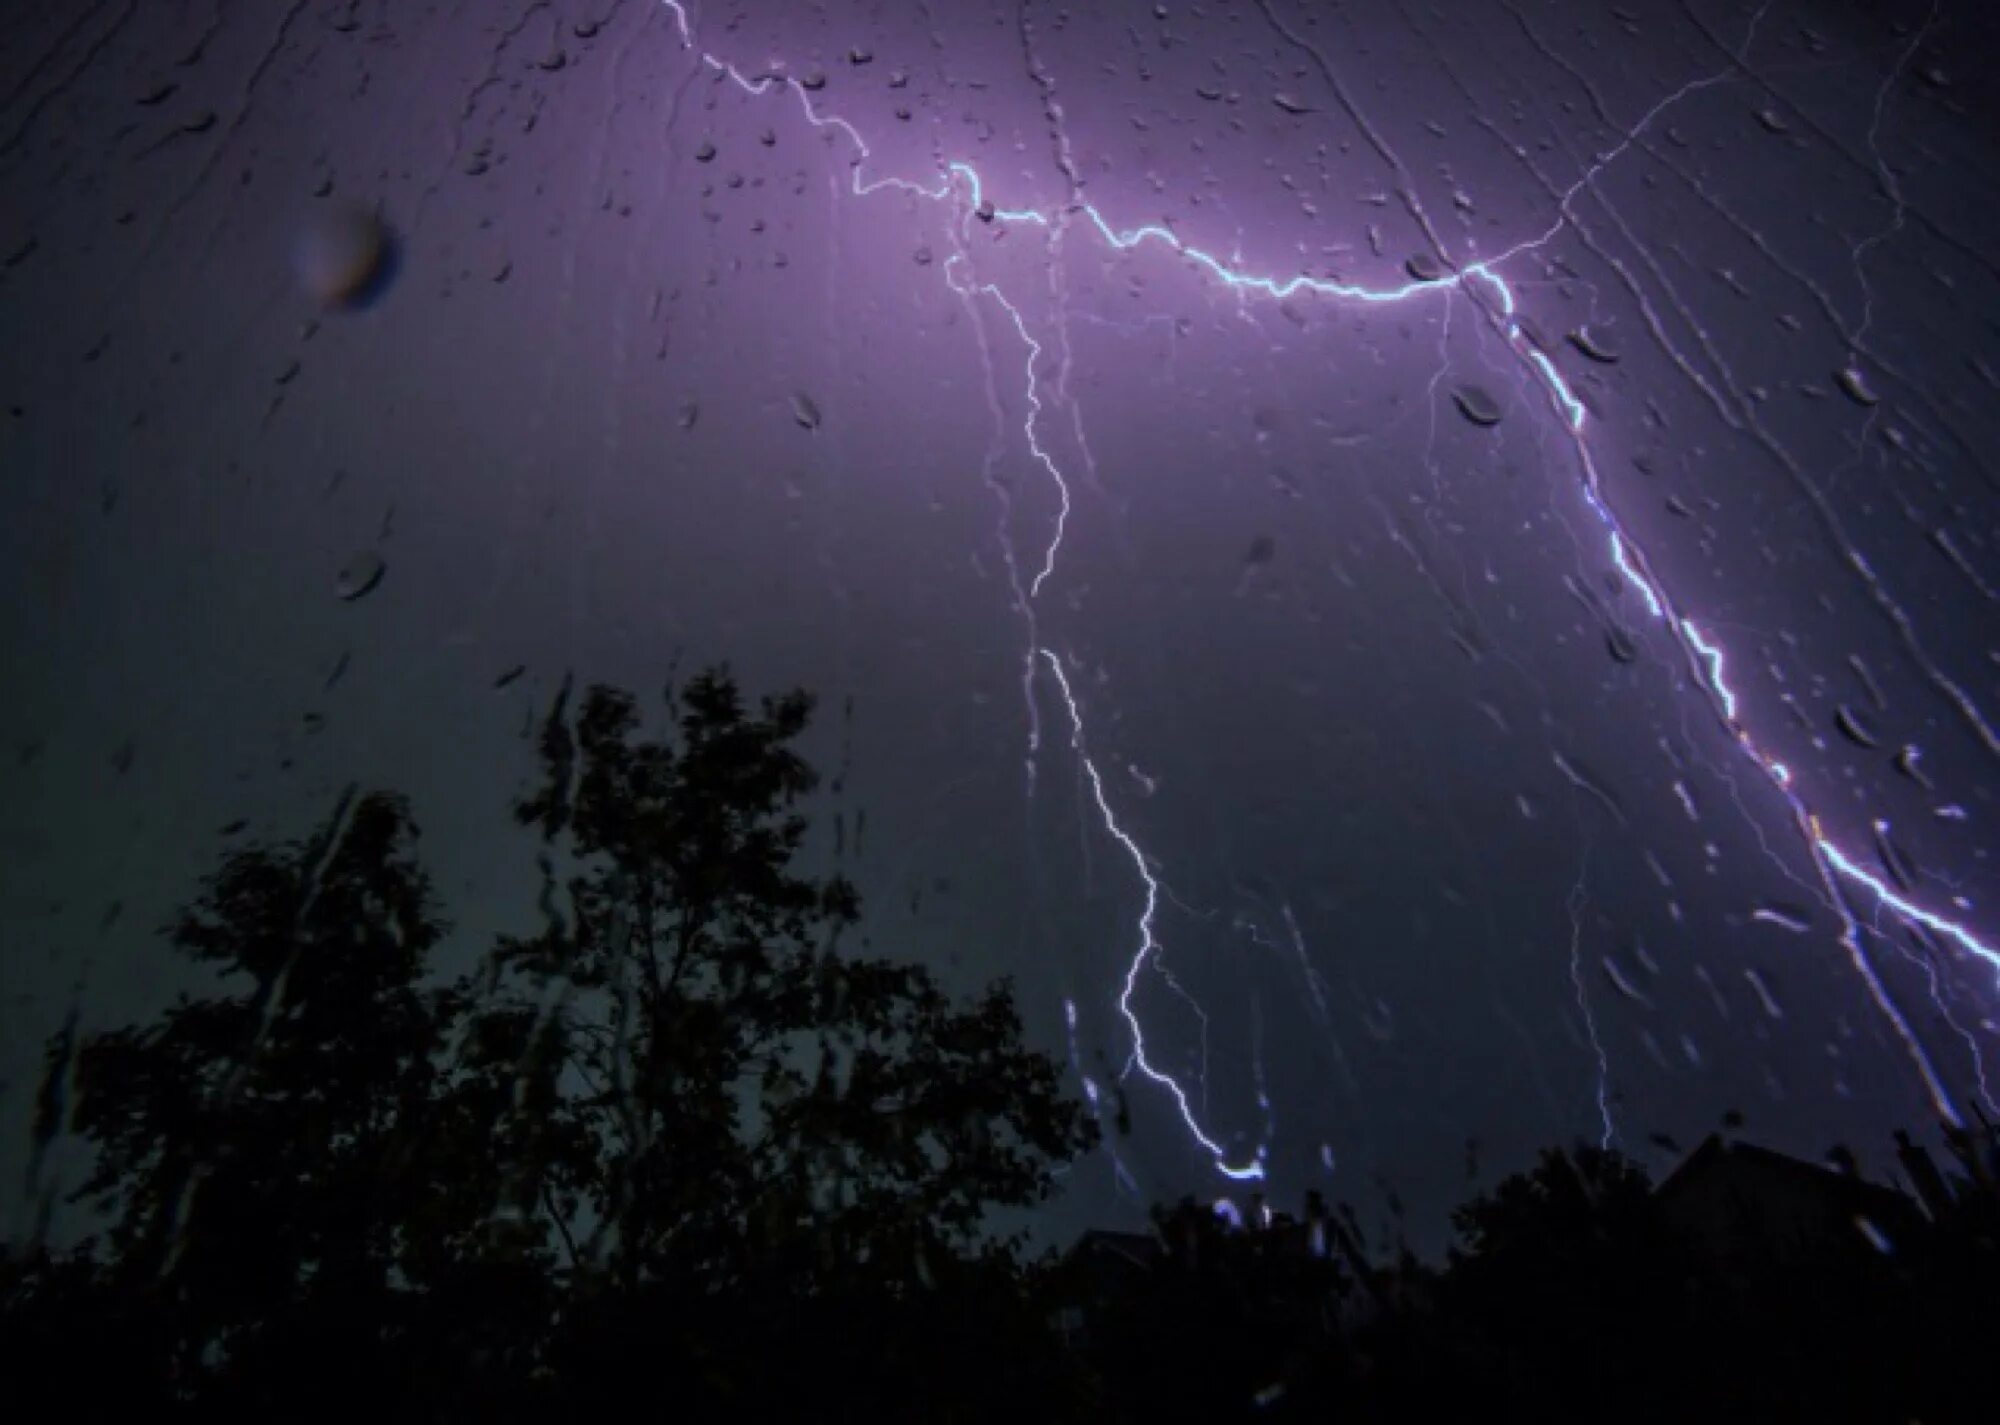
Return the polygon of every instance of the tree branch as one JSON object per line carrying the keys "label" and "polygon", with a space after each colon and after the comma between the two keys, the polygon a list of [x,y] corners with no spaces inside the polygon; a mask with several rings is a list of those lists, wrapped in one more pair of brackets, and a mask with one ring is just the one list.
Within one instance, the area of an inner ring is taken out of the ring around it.
{"label": "tree branch", "polygon": [[545,1182],[541,1191],[542,1202],[564,1243],[573,1273],[581,1270],[576,1245],[566,1222],[557,1209],[552,1193]]}

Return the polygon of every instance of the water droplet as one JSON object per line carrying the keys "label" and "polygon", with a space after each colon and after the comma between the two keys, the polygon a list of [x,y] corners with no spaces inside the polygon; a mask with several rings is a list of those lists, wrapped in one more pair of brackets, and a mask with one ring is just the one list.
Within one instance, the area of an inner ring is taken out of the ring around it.
{"label": "water droplet", "polygon": [[697,161],[705,163],[712,162],[717,155],[717,149],[713,142],[704,140],[696,149],[694,155]]}
{"label": "water droplet", "polygon": [[1746,981],[1750,984],[1767,1016],[1775,1020],[1784,1018],[1784,1013],[1764,974],[1754,967],[1746,967],[1743,972]]}
{"label": "water droplet", "polygon": [[1905,893],[1913,892],[1916,884],[1916,874],[1914,866],[1907,854],[1893,836],[1888,822],[1878,820],[1874,825],[1875,840],[1878,859],[1890,876]]}
{"label": "water droplet", "polygon": [[1837,709],[1835,717],[1836,726],[1843,735],[1860,747],[1872,749],[1879,745],[1877,737],[1855,708],[1848,704],[1843,704]]}
{"label": "water droplet", "polygon": [[794,418],[803,429],[816,430],[821,424],[822,414],[815,402],[803,392],[793,394],[791,401]]}
{"label": "water droplet", "polygon": [[324,306],[349,306],[359,304],[383,286],[391,269],[394,244],[386,225],[373,211],[355,204],[343,204],[318,212],[299,237],[294,256],[295,273],[307,296]]}
{"label": "water droplet", "polygon": [[1892,1254],[1894,1249],[1890,1239],[1867,1215],[1857,1214],[1854,1218],[1855,1225],[1869,1245],[1879,1253],[1886,1255]]}
{"label": "water droplet", "polygon": [[368,594],[379,585],[386,571],[386,565],[380,555],[372,551],[364,551],[352,557],[337,575],[335,589],[337,597],[344,601],[354,601]]}
{"label": "water droplet", "polygon": [[1602,957],[1601,964],[1607,978],[1621,995],[1634,1002],[1650,1008],[1651,1002],[1617,961],[1609,955]]}
{"label": "water droplet", "polygon": [[678,422],[679,428],[683,431],[690,431],[698,421],[700,413],[700,408],[697,402],[690,401],[683,404],[679,411]]}
{"label": "water droplet", "polygon": [[1313,106],[1284,92],[1278,92],[1272,96],[1273,103],[1282,110],[1292,115],[1307,115],[1316,112]]}
{"label": "water droplet", "polygon": [[1870,385],[1864,373],[1855,366],[1841,368],[1835,375],[1836,382],[1847,396],[1858,404],[1864,406],[1874,406],[1880,399]]}
{"label": "water droplet", "polygon": [[1567,339],[1576,350],[1590,360],[1603,364],[1615,364],[1619,359],[1619,353],[1602,332],[1586,324],[1571,331]]}
{"label": "water droplet", "polygon": [[1465,384],[1454,389],[1453,398],[1457,407],[1466,420],[1477,426],[1488,427],[1495,425],[1500,421],[1502,412],[1494,398],[1482,388],[1475,385]]}
{"label": "water droplet", "polygon": [[1406,258],[1405,267],[1410,276],[1420,282],[1432,282],[1440,280],[1444,274],[1444,270],[1438,259],[1430,253],[1418,252]]}
{"label": "water droplet", "polygon": [[1751,916],[1754,921],[1775,926],[1795,934],[1806,934],[1812,929],[1810,916],[1803,908],[1784,902],[1770,902],[1758,907]]}

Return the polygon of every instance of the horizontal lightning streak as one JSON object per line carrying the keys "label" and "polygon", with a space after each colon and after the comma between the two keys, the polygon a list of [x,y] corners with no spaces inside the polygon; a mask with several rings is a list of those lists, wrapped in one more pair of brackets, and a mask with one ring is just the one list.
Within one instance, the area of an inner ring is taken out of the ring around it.
{"label": "horizontal lightning streak", "polygon": [[[1830,839],[1794,787],[1791,770],[1759,748],[1739,718],[1738,697],[1726,680],[1724,651],[1682,614],[1647,570],[1644,556],[1602,498],[1599,474],[1585,438],[1586,408],[1549,356],[1530,341],[1516,315],[1516,299],[1496,266],[1545,245],[1567,222],[1567,204],[1625,145],[1600,160],[1564,197],[1563,214],[1546,232],[1498,255],[1434,278],[1378,289],[1302,274],[1283,279],[1247,273],[1187,242],[1162,223],[1118,229],[1090,202],[1072,205],[1114,250],[1130,250],[1149,242],[1163,244],[1231,288],[1281,299],[1304,292],[1346,301],[1388,305],[1431,292],[1461,291],[1501,329],[1509,345],[1535,375],[1578,451],[1585,501],[1605,528],[1612,562],[1654,618],[1665,624],[1735,743],[1779,790],[1823,876],[1850,881],[1894,914],[1937,933],[1992,969],[2000,985],[2000,952],[1963,925],[1937,914],[1891,888]],[[681,0],[661,0],[675,18],[683,46],[698,52],[702,63],[754,96],[781,84],[795,93],[810,125],[843,134],[856,149],[850,188],[862,196],[888,189],[943,203],[962,190],[968,211],[985,221],[1050,226],[1053,217],[1036,209],[1002,209],[989,203],[980,173],[967,162],[951,160],[934,188],[892,175],[864,181],[863,169],[873,150],[846,119],[820,112],[804,83],[779,70],[753,77],[698,47]],[[1041,351],[1019,311],[994,285],[973,288],[997,300],[1029,348],[1027,438],[1032,453],[1057,484],[1063,509],[1030,593],[1037,595],[1054,570],[1069,509],[1069,491],[1055,462],[1040,443],[1035,423],[1041,409],[1034,367]],[[1107,828],[1131,855],[1147,887],[1139,951],[1128,972],[1120,1005],[1138,1043],[1142,1031],[1128,1004],[1137,971],[1157,949],[1150,930],[1158,889],[1137,846],[1116,823],[1092,763],[1083,756]],[[1879,1008],[1893,1021],[1916,1060],[1936,1107],[1955,1122],[1957,1116],[1914,1036],[1860,955],[1856,926],[1829,884],[1829,892],[1847,928],[1844,938]],[[1148,1076],[1171,1091],[1190,1130],[1231,1177],[1259,1176],[1261,1166],[1233,1170],[1221,1162],[1221,1149],[1197,1126],[1180,1085],[1145,1062],[1141,1043],[1137,1061]],[[1082,758],[1082,720],[1055,657],[1042,650],[1070,707],[1077,751]],[[1707,81],[1685,87],[1648,113],[1652,115]],[[958,257],[946,265],[947,281],[963,295],[952,272]]]}

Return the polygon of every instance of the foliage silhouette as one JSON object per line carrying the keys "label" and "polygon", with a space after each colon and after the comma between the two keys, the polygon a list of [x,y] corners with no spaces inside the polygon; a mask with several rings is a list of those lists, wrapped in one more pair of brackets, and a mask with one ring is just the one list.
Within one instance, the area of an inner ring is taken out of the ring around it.
{"label": "foliage silhouette", "polygon": [[[796,872],[814,774],[794,750],[812,703],[794,692],[747,710],[723,669],[670,694],[677,741],[643,741],[630,695],[593,687],[571,723],[566,686],[542,731],[540,788],[516,809],[543,836],[544,926],[501,939],[472,974],[442,985],[428,960],[446,935],[401,797],[352,792],[307,840],[232,852],[166,934],[171,948],[220,977],[213,993],[179,998],[154,1025],[52,1039],[39,1101],[37,1144],[73,1131],[96,1151],[75,1194],[108,1224],[73,1253],[11,1253],[3,1280],[6,1341],[41,1347],[16,1378],[84,1408],[333,1419],[392,1400],[413,1418],[537,1418],[621,1402],[670,1380],[684,1417],[780,1409],[788,1391],[836,1382],[824,1418],[998,1418],[1012,1400],[1056,1398],[1069,1376],[1024,1285],[1017,1240],[993,1235],[990,1212],[1036,1204],[1095,1128],[1061,1092],[1057,1066],[1027,1047],[1006,985],[958,1005],[925,969],[844,952],[860,909],[851,885]],[[968,1398],[966,1328],[1015,1343],[1021,1366],[1003,1388]],[[118,1355],[115,1375],[88,1369],[98,1350]],[[810,1374],[773,1374],[774,1351]]]}
{"label": "foliage silhouette", "polygon": [[[1083,1353],[1099,1379],[1101,1419],[1135,1422],[1177,1419],[1394,1422],[1482,1417],[1508,1420],[1970,1422],[1994,1418],[1989,1347],[2000,1321],[2000,1247],[1992,1230],[2000,1197],[2000,1135],[1984,1125],[1945,1132],[1959,1171],[1937,1213],[1923,1215],[1901,1194],[1746,1145],[1713,1145],[1683,1161],[1682,1170],[1712,1173],[1710,1207],[1778,1183],[1795,1195],[1776,1197],[1825,1229],[1800,1233],[1796,1220],[1690,1214],[1689,1199],[1654,1187],[1632,1161],[1592,1146],[1554,1149],[1457,1210],[1459,1245],[1439,1267],[1396,1254],[1370,1264],[1349,1213],[1330,1215],[1311,1198],[1302,1223],[1252,1210],[1239,1226],[1194,1200],[1155,1214],[1154,1248],[1108,1299],[1073,1281],[1070,1299],[1086,1305]],[[1069,1265],[1088,1267],[1089,1237]]]}
{"label": "foliage silhouette", "polygon": [[795,692],[748,707],[720,669],[670,693],[667,735],[646,737],[635,698],[607,687],[559,695],[541,732],[536,787],[514,810],[539,839],[541,925],[488,947],[470,973],[445,981],[431,961],[447,936],[402,798],[350,791],[309,838],[230,852],[164,938],[215,983],[143,1026],[87,1034],[73,1018],[47,1045],[33,1132],[36,1155],[74,1133],[96,1154],[73,1199],[100,1214],[102,1231],[68,1252],[31,1242],[0,1261],[0,1366],[17,1397],[57,1402],[75,1418],[346,1420],[389,1408],[400,1418],[492,1422],[581,1418],[646,1404],[683,1420],[1050,1421],[1548,1419],[1950,1422],[1993,1418],[1985,1364],[2000,1316],[2000,1134],[1987,1122],[1945,1125],[1948,1173],[1905,1138],[1897,1150],[1923,1204],[1860,1181],[1851,1152],[1830,1153],[1836,1172],[1714,1137],[1657,1189],[1629,1159],[1591,1146],[1552,1151],[1457,1209],[1458,1245],[1441,1265],[1367,1252],[1355,1215],[1309,1195],[1302,1218],[1183,1202],[1154,1211],[1151,1234],[1094,1234],[1061,1261],[1030,1261],[993,1214],[1037,1205],[1096,1132],[1047,1059],[1029,1050],[1005,984],[960,1004],[923,968],[858,954],[859,901],[846,881],[802,871],[813,772],[795,750],[812,705]]}
{"label": "foliage silhouette", "polygon": [[[790,746],[807,725],[811,701],[795,692],[747,711],[725,672],[700,675],[677,696],[678,745],[640,740],[635,699],[605,687],[586,694],[571,737],[561,698],[542,735],[542,785],[516,808],[522,823],[541,827],[549,852],[548,923],[537,936],[505,939],[488,957],[469,1061],[495,1088],[526,1085],[532,1108],[507,1133],[521,1145],[519,1202],[540,1202],[570,1241],[582,1325],[558,1342],[567,1378],[618,1397],[621,1370],[656,1371],[645,1357],[604,1353],[612,1324],[701,1354],[693,1376],[720,1406],[762,1386],[774,1334],[805,1353],[828,1325],[873,1313],[885,1351],[894,1325],[923,1324],[908,1302],[952,1283],[961,1296],[1009,1265],[1016,1244],[987,1235],[991,1210],[1032,1206],[1053,1190],[1052,1169],[1093,1141],[1093,1125],[1061,1092],[1056,1065],[1022,1045],[1020,1019],[1004,984],[960,1008],[924,968],[843,953],[839,941],[858,921],[856,892],[840,877],[816,879],[793,870],[807,827],[796,807],[815,777]],[[713,1325],[745,1309],[767,1328],[733,1358]],[[566,865],[558,910],[554,864]]]}
{"label": "foliage silhouette", "polygon": [[304,1348],[352,1362],[330,1391],[379,1387],[408,1341],[410,1237],[440,1167],[428,1137],[456,1002],[422,985],[428,955],[444,933],[427,877],[412,856],[416,831],[400,797],[349,793],[310,839],[231,852],[165,933],[169,945],[220,980],[207,997],[180,996],[155,1024],[51,1042],[36,1134],[51,1137],[59,1114],[97,1150],[91,1171],[72,1197],[95,1206],[109,1226],[59,1272],[44,1272],[36,1288],[48,1311],[95,1286],[146,1344],[153,1372],[167,1397],[256,1400],[296,1393],[285,1374]]}
{"label": "foliage silhouette", "polygon": [[1243,1225],[1234,1225],[1211,1206],[1189,1198],[1151,1212],[1155,1253],[1146,1287],[1098,1311],[1090,1329],[1092,1361],[1114,1390],[1109,1412],[1119,1420],[1287,1418],[1320,1395],[1344,1305],[1357,1291],[1356,1279],[1343,1267],[1345,1229],[1314,1195],[1309,1195],[1304,1220],[1266,1213],[1262,1199],[1253,1200]]}

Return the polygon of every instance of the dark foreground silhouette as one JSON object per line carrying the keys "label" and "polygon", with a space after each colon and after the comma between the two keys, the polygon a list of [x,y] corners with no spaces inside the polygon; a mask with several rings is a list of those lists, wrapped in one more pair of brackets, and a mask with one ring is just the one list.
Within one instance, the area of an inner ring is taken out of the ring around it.
{"label": "dark foreground silhouette", "polygon": [[670,736],[648,741],[634,699],[609,688],[557,699],[540,735],[540,784],[515,810],[542,841],[540,924],[490,946],[473,972],[450,980],[432,960],[447,936],[400,797],[352,792],[305,841],[230,852],[165,937],[213,978],[147,1026],[83,1035],[73,1022],[47,1046],[31,1182],[60,1145],[87,1148],[91,1166],[69,1195],[102,1229],[71,1251],[16,1243],[0,1270],[0,1363],[10,1404],[54,1406],[68,1419],[559,1421],[588,1419],[925,1421],[1430,1420],[2000,1420],[2000,1143],[1989,1126],[1947,1130],[1951,1172],[1903,1144],[1916,1199],[1836,1171],[1714,1138],[1657,1188],[1615,1153],[1556,1150],[1455,1214],[1460,1244],[1442,1266],[1370,1249],[1350,1212],[1309,1197],[1300,1216],[1182,1202],[1144,1234],[1098,1233],[1038,1261],[988,1227],[994,1209],[1033,1207],[1097,1133],[1050,1060],[1027,1049],[1008,987],[956,1003],[924,969],[856,954],[857,897],[845,881],[797,874],[812,772],[793,750],[811,709],[797,692],[747,708],[724,671],[669,692]]}

